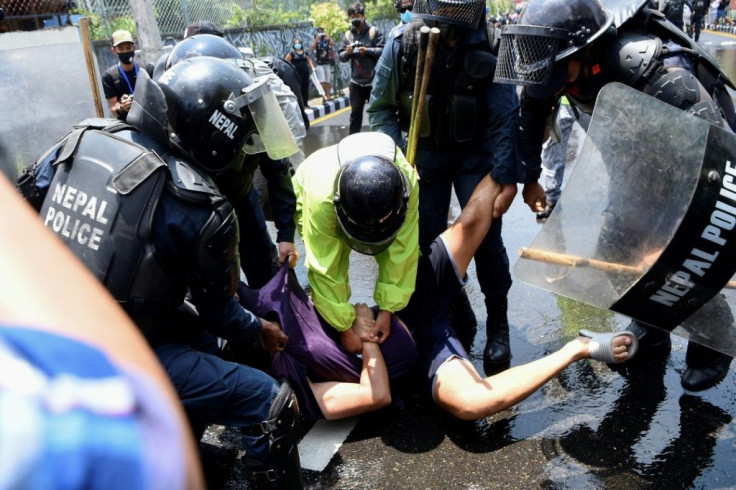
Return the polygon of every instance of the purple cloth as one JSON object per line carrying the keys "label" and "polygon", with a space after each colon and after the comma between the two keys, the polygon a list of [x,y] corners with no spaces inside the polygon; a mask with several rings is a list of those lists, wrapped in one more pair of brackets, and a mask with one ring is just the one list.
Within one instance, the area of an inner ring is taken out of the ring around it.
{"label": "purple cloth", "polygon": [[[238,290],[241,304],[259,317],[271,318],[275,315],[289,339],[283,352],[277,353],[271,364],[272,374],[277,377],[283,376],[289,380],[298,398],[302,415],[310,419],[324,417],[307,382],[307,376],[314,382],[326,381],[359,382],[362,368],[362,360],[359,356],[349,353],[339,344],[337,332],[321,320],[313,304],[299,284],[294,274],[284,265],[274,278],[260,290],[252,290],[242,285]],[[387,366],[389,378],[393,380],[409,373],[417,363],[418,355],[412,337],[396,318],[392,315],[391,335],[380,347]]]}

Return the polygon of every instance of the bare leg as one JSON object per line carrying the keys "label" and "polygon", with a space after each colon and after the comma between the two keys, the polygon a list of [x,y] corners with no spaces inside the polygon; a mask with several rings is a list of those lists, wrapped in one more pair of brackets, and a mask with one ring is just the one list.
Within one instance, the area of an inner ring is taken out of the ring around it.
{"label": "bare leg", "polygon": [[[515,405],[528,397],[573,362],[589,357],[589,338],[579,337],[550,355],[523,365],[517,366],[484,379],[480,376],[470,362],[459,358],[454,358],[446,362],[437,372],[433,389],[436,402],[440,407],[456,417],[465,420],[473,420],[491,415]],[[628,357],[627,348],[631,341],[627,336],[619,336],[614,341],[613,353],[620,363]]]}

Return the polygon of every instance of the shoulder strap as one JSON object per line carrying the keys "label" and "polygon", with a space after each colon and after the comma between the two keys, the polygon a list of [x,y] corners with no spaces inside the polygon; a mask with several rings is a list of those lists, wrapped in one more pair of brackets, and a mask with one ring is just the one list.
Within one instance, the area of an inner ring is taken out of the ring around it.
{"label": "shoulder strap", "polygon": [[369,30],[369,36],[371,41],[374,41],[376,34],[376,30],[375,26],[371,26]]}

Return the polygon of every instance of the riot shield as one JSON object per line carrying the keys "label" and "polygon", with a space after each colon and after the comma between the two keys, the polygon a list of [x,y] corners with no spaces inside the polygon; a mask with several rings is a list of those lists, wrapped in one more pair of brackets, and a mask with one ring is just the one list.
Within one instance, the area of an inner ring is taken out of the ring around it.
{"label": "riot shield", "polygon": [[563,194],[554,211],[515,267],[515,274],[522,282],[605,309],[609,309],[693,340],[731,355],[736,355],[736,330],[730,308],[721,292],[736,270],[736,254],[731,253],[736,243],[736,136],[703,120],[621,84],[608,84],[600,93],[584,144]]}
{"label": "riot shield", "polygon": [[[26,33],[28,38],[52,39],[56,43],[23,47],[16,47],[12,49],[0,49],[0,92],[2,96],[0,124],[0,169],[13,181],[26,166],[33,163],[42,153],[70,131],[74,124],[96,115],[94,101],[90,87],[82,45],[76,27],[50,31],[46,30]],[[7,33],[1,35],[10,36],[18,33]]]}

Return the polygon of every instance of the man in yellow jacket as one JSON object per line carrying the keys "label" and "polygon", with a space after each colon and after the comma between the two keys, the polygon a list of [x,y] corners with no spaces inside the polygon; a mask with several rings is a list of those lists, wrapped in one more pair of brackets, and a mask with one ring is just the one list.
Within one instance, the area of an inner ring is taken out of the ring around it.
{"label": "man in yellow jacket", "polygon": [[[389,337],[392,313],[406,306],[414,290],[418,257],[418,192],[417,175],[391,138],[381,133],[356,133],[345,138],[338,144],[319,150],[308,157],[299,167],[292,181],[297,201],[295,218],[297,228],[305,244],[305,262],[312,291],[312,299],[320,316],[339,332],[341,344],[351,352],[360,352],[361,340],[382,343]],[[373,297],[379,309],[374,323],[355,322],[355,310],[350,302],[351,290],[348,278],[350,249],[366,254],[374,255],[379,269]]]}

